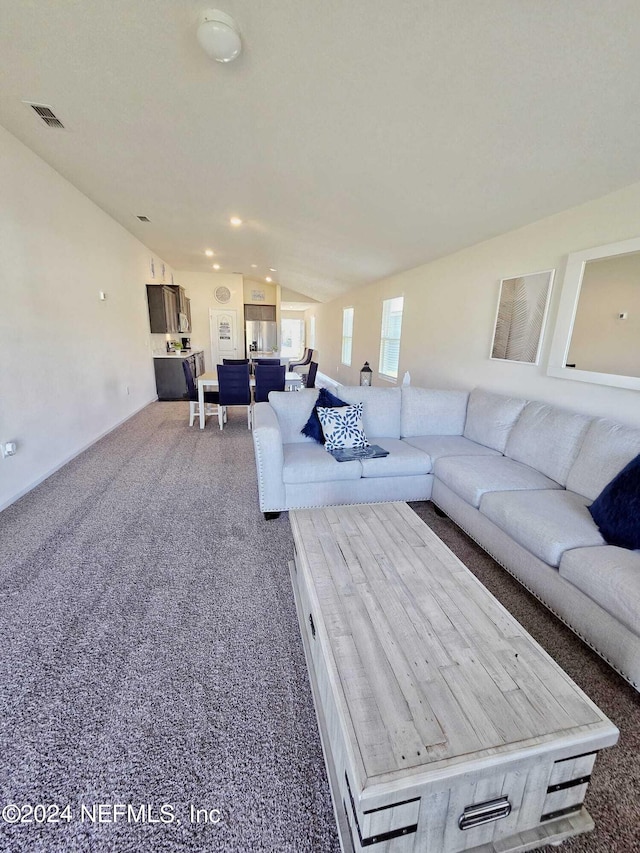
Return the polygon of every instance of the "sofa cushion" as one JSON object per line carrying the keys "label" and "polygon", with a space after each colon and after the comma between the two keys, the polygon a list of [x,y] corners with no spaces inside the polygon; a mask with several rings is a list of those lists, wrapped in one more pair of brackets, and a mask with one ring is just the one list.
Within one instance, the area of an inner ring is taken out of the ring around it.
{"label": "sofa cushion", "polygon": [[433,468],[437,459],[444,456],[468,456],[472,455],[495,456],[502,456],[498,452],[458,435],[433,436],[428,435],[403,438],[402,441],[428,454]]}
{"label": "sofa cushion", "polygon": [[402,440],[383,437],[381,438],[369,438],[371,445],[378,445],[389,452],[389,456],[376,458],[360,460],[362,467],[362,476],[366,478],[399,476],[422,475],[431,473],[431,458],[420,450]]}
{"label": "sofa cushion", "polygon": [[605,609],[608,613],[619,620],[634,633],[640,634],[640,552],[606,545],[598,547],[578,548],[566,551],[561,558],[559,569],[560,575]]}
{"label": "sofa cushion", "polygon": [[607,485],[589,508],[590,513],[604,538],[609,544],[631,549],[640,549],[640,455],[638,455]]}
{"label": "sofa cushion", "polygon": [[327,388],[321,388],[318,394],[317,400],[307,421],[302,429],[302,434],[321,444],[325,443],[324,433],[317,412],[317,407],[343,407],[348,405],[347,403],[334,395]]}
{"label": "sofa cushion", "polygon": [[526,400],[496,394],[477,388],[470,393],[467,409],[467,414],[463,436],[473,441],[503,453],[511,430],[526,404]]}
{"label": "sofa cushion", "polygon": [[366,386],[340,386],[337,390],[338,395],[349,404],[363,403],[363,426],[366,434],[381,437],[400,438],[400,422],[401,392],[400,388],[385,388]]}
{"label": "sofa cushion", "polygon": [[567,488],[594,500],[604,488],[640,451],[640,429],[621,425],[607,419],[598,418],[592,421],[567,479]]}
{"label": "sofa cushion", "polygon": [[469,504],[477,508],[480,504],[482,496],[487,492],[499,492],[536,489],[545,490],[560,488],[555,482],[534,469],[510,459],[498,455],[490,456],[443,457],[436,461],[434,468],[435,474],[441,482]]}
{"label": "sofa cushion", "polygon": [[591,419],[586,416],[566,411],[547,404],[536,402],[528,402],[510,433],[505,450],[505,455],[536,469],[564,486]]}
{"label": "sofa cushion", "polygon": [[284,444],[295,443],[308,443],[314,440],[303,435],[301,431],[308,420],[315,403],[318,394],[316,389],[302,389],[296,392],[287,391],[279,392],[270,392],[269,397],[269,403],[273,408],[277,416]]}
{"label": "sofa cushion", "polygon": [[285,484],[298,484],[361,479],[362,469],[360,461],[337,462],[325,447],[314,442],[286,444],[283,449],[284,461],[282,475]]}
{"label": "sofa cushion", "polygon": [[325,446],[327,451],[348,448],[365,448],[369,446],[369,442],[363,428],[362,421],[363,403],[341,407],[317,407],[317,411],[325,439]]}
{"label": "sofa cushion", "polygon": [[402,407],[400,433],[403,438],[426,435],[462,435],[465,423],[468,392],[426,389],[409,386],[401,388],[402,398]]}
{"label": "sofa cushion", "polygon": [[549,565],[558,566],[563,553],[573,548],[604,544],[603,540],[588,511],[588,499],[573,492],[558,489],[511,492],[494,492],[484,495],[480,504],[480,512],[527,550]]}

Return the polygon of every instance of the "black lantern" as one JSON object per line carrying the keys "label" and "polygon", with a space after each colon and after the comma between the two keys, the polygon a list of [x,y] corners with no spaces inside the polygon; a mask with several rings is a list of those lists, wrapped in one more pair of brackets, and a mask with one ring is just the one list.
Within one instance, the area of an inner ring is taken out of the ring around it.
{"label": "black lantern", "polygon": [[360,386],[372,386],[372,371],[370,367],[368,362],[365,363],[360,372]]}

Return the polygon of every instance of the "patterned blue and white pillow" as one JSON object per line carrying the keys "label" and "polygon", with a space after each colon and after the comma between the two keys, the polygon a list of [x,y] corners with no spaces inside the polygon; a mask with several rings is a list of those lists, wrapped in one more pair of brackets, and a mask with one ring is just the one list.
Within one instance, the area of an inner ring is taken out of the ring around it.
{"label": "patterned blue and white pillow", "polygon": [[341,448],[364,447],[370,446],[362,426],[363,403],[349,406],[328,408],[322,407],[317,407],[317,412],[325,438],[325,446],[328,451]]}

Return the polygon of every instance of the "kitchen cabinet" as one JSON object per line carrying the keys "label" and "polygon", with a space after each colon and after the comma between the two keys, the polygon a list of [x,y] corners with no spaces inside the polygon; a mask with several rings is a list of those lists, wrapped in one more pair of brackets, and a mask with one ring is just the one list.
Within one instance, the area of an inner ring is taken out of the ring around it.
{"label": "kitchen cabinet", "polygon": [[204,372],[204,353],[200,349],[187,355],[171,355],[154,357],[154,367],[158,397],[161,400],[183,400],[187,389],[184,373],[183,363],[187,362],[195,379]]}
{"label": "kitchen cabinet", "polygon": [[245,321],[276,321],[276,305],[263,305],[245,304]]}
{"label": "kitchen cabinet", "polygon": [[164,285],[147,285],[147,294],[150,322],[150,329],[152,333],[178,333],[178,297],[174,288]]}

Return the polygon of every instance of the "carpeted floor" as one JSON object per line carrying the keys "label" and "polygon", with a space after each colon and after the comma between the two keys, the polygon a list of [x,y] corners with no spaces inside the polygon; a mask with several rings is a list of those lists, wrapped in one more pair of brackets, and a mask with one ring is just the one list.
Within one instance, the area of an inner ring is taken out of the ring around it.
{"label": "carpeted floor", "polygon": [[[286,851],[336,853],[339,849],[288,575],[292,539],[287,515],[266,523],[258,509],[251,437],[241,412],[233,412],[222,434],[211,420],[204,432],[187,426],[187,404],[153,403],[0,515],[0,709],[1,791],[0,850],[111,853]],[[597,831],[564,844],[566,851],[622,853],[640,850],[640,705],[639,696],[447,520],[437,519],[430,504],[413,504],[416,510],[621,728],[621,744],[600,756],[587,802]],[[30,815],[25,804],[49,805]],[[115,803],[132,806],[127,815]]]}

